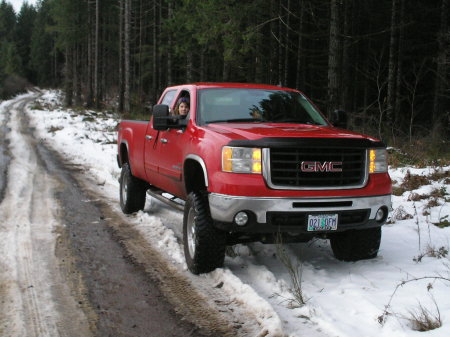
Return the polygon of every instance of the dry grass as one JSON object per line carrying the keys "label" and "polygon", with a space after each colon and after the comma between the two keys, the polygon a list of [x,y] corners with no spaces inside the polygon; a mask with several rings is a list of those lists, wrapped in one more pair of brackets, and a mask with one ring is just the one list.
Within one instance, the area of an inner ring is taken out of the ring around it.
{"label": "dry grass", "polygon": [[425,206],[425,208],[429,208],[436,207],[440,205],[437,199],[438,198],[433,198],[429,199],[429,200]]}
{"label": "dry grass", "polygon": [[437,199],[438,198],[444,198],[448,195],[446,191],[446,187],[444,186],[440,187],[442,188],[436,188],[431,191],[430,196]]}
{"label": "dry grass", "polygon": [[429,243],[425,251],[426,252],[424,252],[413,258],[413,261],[418,262],[422,262],[423,257],[431,257],[439,259],[446,258],[449,252],[449,248],[447,247],[442,246],[438,248],[430,244]]}
{"label": "dry grass", "polygon": [[393,186],[392,189],[392,194],[396,196],[402,196],[404,192],[408,191],[403,187],[397,186]]}
{"label": "dry grass", "polygon": [[405,210],[403,206],[400,206],[394,210],[391,214],[389,221],[387,223],[391,224],[396,222],[397,220],[401,220],[412,219],[413,217],[413,215],[409,213]]}
{"label": "dry grass", "polygon": [[278,236],[277,243],[277,256],[281,263],[285,266],[288,271],[291,281],[291,288],[289,289],[293,297],[292,299],[287,299],[290,308],[301,307],[305,305],[308,299],[305,298],[302,287],[302,276],[303,266],[301,262],[297,259],[297,261],[293,261],[286,252]]}
{"label": "dry grass", "polygon": [[424,196],[414,192],[412,192],[408,197],[408,201],[419,201],[423,199],[424,197]]}
{"label": "dry grass", "polygon": [[433,330],[442,326],[442,322],[440,312],[438,307],[435,301],[434,302],[436,309],[436,313],[432,312],[419,303],[419,307],[415,310],[410,312],[410,317],[406,319],[410,321],[412,330],[423,332]]}
{"label": "dry grass", "polygon": [[52,133],[53,134],[64,129],[65,128],[61,127],[51,126],[51,127],[47,129],[48,133]]}
{"label": "dry grass", "polygon": [[450,177],[450,171],[445,171],[441,168],[436,168],[436,170],[428,175],[428,178],[432,181],[439,181],[444,179],[444,181],[448,180]]}
{"label": "dry grass", "polygon": [[423,176],[419,175],[411,174],[409,170],[408,170],[406,174],[403,183],[399,186],[411,191],[417,189],[422,186],[431,184],[428,178],[428,177]]}
{"label": "dry grass", "polygon": [[448,218],[448,214],[447,216],[440,218],[440,221],[436,223],[432,223],[436,226],[442,228],[450,227],[450,222]]}
{"label": "dry grass", "polygon": [[398,148],[389,148],[389,164],[393,167],[400,167],[408,165],[412,165],[417,167],[436,166],[446,166],[450,164],[450,148],[448,140],[443,140],[440,138],[429,136],[428,137],[416,138],[411,142],[405,139],[398,139],[392,143],[394,147],[398,144]]}

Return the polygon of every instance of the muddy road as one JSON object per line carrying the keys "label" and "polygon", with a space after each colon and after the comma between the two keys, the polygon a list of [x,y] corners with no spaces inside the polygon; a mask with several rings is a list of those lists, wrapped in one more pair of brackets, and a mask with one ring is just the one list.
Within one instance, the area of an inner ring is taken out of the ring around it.
{"label": "muddy road", "polygon": [[207,286],[193,286],[194,278],[178,271],[127,223],[127,219],[97,193],[95,183],[86,176],[82,168],[71,165],[37,139],[23,108],[37,97],[37,93],[7,102],[0,119],[0,336],[9,336],[230,336],[247,335],[249,327],[237,309],[230,310],[227,298],[221,298],[220,290]]}

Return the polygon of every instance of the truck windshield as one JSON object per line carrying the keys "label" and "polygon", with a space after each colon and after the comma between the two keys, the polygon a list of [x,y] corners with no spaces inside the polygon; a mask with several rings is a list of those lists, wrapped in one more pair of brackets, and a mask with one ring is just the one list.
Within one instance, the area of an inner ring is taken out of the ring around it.
{"label": "truck windshield", "polygon": [[279,123],[293,123],[317,125],[327,125],[326,121],[318,111],[304,96],[297,92],[291,91],[256,89],[228,88],[206,89],[199,91],[198,115],[200,124],[241,122],[248,123],[256,122]]}

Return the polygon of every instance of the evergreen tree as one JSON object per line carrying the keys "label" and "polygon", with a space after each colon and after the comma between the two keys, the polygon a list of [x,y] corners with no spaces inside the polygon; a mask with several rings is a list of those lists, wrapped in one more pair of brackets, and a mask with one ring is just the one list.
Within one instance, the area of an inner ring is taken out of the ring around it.
{"label": "evergreen tree", "polygon": [[14,32],[16,24],[16,15],[14,9],[10,3],[6,2],[6,0],[2,0],[0,3],[0,41],[7,41],[12,42],[14,39]]}
{"label": "evergreen tree", "polygon": [[58,84],[56,79],[58,79],[54,56],[55,52],[55,35],[49,31],[49,27],[54,23],[51,14],[51,10],[52,0],[42,0],[39,4],[31,35],[30,50],[29,68],[33,70],[33,79],[36,84],[42,86],[53,86]]}
{"label": "evergreen tree", "polygon": [[27,79],[32,82],[36,82],[35,73],[30,65],[31,40],[33,31],[34,24],[36,20],[37,13],[35,7],[25,2],[22,6],[20,11],[17,17],[17,22],[15,34],[15,39],[19,55],[22,61],[22,72]]}
{"label": "evergreen tree", "polygon": [[14,75],[21,75],[22,69],[22,62],[18,53],[16,45],[12,42],[5,42],[1,44],[0,53],[0,63],[2,66],[2,73],[7,76]]}

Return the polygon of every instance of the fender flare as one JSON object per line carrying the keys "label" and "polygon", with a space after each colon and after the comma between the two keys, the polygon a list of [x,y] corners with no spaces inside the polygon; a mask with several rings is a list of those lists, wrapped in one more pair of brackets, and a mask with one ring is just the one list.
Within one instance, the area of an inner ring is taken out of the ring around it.
{"label": "fender flare", "polygon": [[204,161],[200,156],[194,154],[190,154],[185,157],[185,161],[189,159],[193,160],[199,163],[202,168],[204,176],[205,184],[206,188],[207,187],[209,186],[208,181],[208,174],[205,162]]}
{"label": "fender flare", "polygon": [[124,162],[124,158],[122,158],[121,153],[122,144],[123,145],[125,145],[128,157],[129,160],[130,154],[129,149],[129,145],[127,140],[121,140],[118,150],[117,160],[120,168],[122,166]]}

